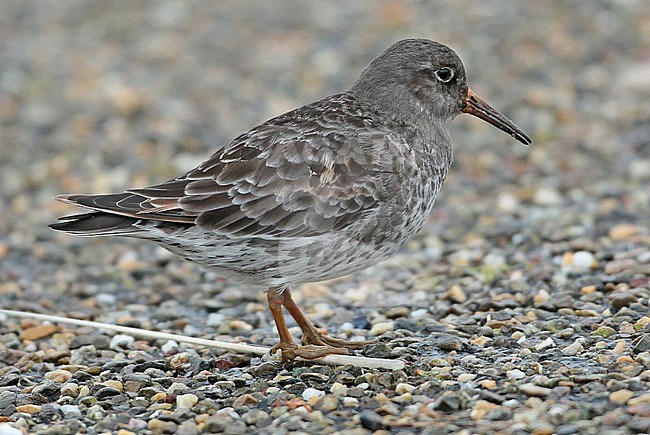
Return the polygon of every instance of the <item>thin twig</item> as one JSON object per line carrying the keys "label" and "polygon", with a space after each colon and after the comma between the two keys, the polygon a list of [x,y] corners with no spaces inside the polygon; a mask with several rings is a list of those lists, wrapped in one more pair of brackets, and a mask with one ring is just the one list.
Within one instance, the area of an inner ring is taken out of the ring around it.
{"label": "thin twig", "polygon": [[[0,309],[0,313],[13,317],[30,318],[59,323],[90,327],[124,333],[131,335],[155,339],[165,339],[208,347],[218,348],[239,353],[250,353],[258,355],[270,355],[270,348],[239,343],[234,343],[190,337],[180,335],[110,324],[28,312]],[[404,361],[344,355],[331,355],[315,359],[310,361],[334,365],[351,365],[368,368],[381,368],[393,370],[402,369],[405,365]]]}

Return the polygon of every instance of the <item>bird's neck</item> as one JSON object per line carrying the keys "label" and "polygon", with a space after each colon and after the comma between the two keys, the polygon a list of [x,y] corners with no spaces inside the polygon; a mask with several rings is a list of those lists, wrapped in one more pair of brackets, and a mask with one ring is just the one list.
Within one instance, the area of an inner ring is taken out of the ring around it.
{"label": "bird's neck", "polygon": [[[397,89],[388,87],[372,88],[364,85],[365,92],[355,86],[349,91],[358,103],[380,115],[384,122],[399,131],[407,142],[413,147],[415,152],[423,156],[428,156],[428,160],[440,168],[445,167],[445,174],[452,161],[452,145],[450,131],[450,124],[453,118],[446,119],[439,114],[430,112],[420,101]],[[367,92],[372,89],[372,93]]]}

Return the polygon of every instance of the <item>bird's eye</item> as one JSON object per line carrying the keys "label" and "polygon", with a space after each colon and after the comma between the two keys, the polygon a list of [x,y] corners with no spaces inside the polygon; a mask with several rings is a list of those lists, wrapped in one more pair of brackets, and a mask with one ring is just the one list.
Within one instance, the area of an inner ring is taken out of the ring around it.
{"label": "bird's eye", "polygon": [[454,72],[451,68],[444,67],[434,71],[434,73],[435,77],[441,82],[446,83],[450,82],[454,77]]}

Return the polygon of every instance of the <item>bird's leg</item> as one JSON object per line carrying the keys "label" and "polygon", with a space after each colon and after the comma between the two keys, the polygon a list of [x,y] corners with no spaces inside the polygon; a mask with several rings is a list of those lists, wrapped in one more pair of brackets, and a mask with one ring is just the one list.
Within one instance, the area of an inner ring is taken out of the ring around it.
{"label": "bird's leg", "polygon": [[284,298],[283,293],[289,290],[279,288],[271,288],[267,293],[267,302],[275,322],[280,338],[280,342],[271,349],[272,354],[280,350],[282,351],[282,361],[294,360],[297,357],[308,359],[313,359],[322,357],[332,354],[348,354],[347,349],[330,347],[326,345],[317,345],[311,344],[299,346],[294,342],[288,330],[282,309],[284,302]]}
{"label": "bird's leg", "polygon": [[366,345],[375,342],[375,340],[363,341],[351,341],[330,337],[317,330],[311,321],[307,319],[303,313],[293,300],[289,289],[285,289],[282,295],[283,299],[283,305],[296,322],[301,329],[303,334],[302,341],[302,345],[307,345],[326,346],[337,349],[342,351],[348,349],[361,349]]}

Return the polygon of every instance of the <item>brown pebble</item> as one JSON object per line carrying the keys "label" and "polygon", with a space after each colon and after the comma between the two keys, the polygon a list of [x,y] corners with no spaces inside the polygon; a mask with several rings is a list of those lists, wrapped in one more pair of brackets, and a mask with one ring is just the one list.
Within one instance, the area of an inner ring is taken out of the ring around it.
{"label": "brown pebble", "polygon": [[620,405],[625,404],[629,399],[633,397],[633,393],[631,391],[624,389],[623,389],[616,391],[612,392],[609,396],[609,400],[613,403]]}
{"label": "brown pebble", "polygon": [[631,224],[620,224],[611,228],[609,232],[609,236],[611,240],[620,240],[627,239],[639,233],[640,229],[639,227]]}
{"label": "brown pebble", "polygon": [[56,325],[52,324],[42,324],[36,326],[30,327],[21,332],[20,336],[21,340],[35,340],[46,337],[55,333],[58,329]]}
{"label": "brown pebble", "polygon": [[500,406],[485,400],[478,400],[475,405],[471,412],[471,418],[475,420],[479,420],[483,419],[488,412],[495,410],[500,408]]}
{"label": "brown pebble", "polygon": [[21,405],[16,407],[16,411],[18,412],[25,413],[32,415],[37,413],[41,411],[41,406],[32,404],[27,404],[25,405]]}

